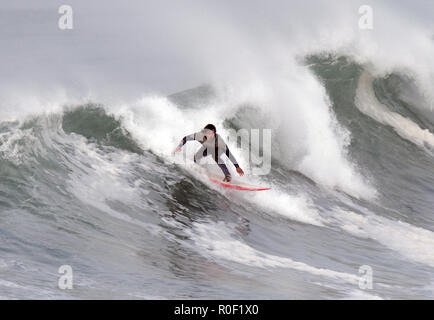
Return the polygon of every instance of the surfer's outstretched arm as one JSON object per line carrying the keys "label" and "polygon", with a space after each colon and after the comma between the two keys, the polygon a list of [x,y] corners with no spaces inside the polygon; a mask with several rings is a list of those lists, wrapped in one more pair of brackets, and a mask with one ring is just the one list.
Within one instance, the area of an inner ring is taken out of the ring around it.
{"label": "surfer's outstretched arm", "polygon": [[173,152],[173,153],[181,151],[181,149],[186,142],[189,141],[193,140],[197,140],[196,137],[196,133],[195,133],[188,135],[184,137],[178,145]]}
{"label": "surfer's outstretched arm", "polygon": [[183,138],[179,144],[178,147],[182,147],[187,141],[195,140],[196,133],[195,133],[188,135],[184,137]]}

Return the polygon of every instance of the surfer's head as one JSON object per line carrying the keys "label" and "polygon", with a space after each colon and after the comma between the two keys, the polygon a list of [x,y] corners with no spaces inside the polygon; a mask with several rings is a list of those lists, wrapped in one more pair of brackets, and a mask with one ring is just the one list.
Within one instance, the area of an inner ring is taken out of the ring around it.
{"label": "surfer's head", "polygon": [[215,136],[216,132],[216,127],[212,124],[207,124],[204,128],[205,136],[206,134],[207,139],[211,139]]}

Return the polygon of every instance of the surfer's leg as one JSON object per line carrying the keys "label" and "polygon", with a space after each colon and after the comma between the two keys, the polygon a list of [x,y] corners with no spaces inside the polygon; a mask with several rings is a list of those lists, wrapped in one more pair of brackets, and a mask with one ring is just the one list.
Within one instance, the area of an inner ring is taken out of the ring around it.
{"label": "surfer's leg", "polygon": [[222,171],[224,173],[225,177],[223,181],[228,182],[232,181],[231,180],[231,175],[226,165],[223,160],[219,158],[217,162],[218,165]]}
{"label": "surfer's leg", "polygon": [[228,169],[226,165],[224,164],[218,164],[218,165],[225,175],[225,177],[223,181],[228,182],[232,181],[231,180],[231,174],[230,174]]}

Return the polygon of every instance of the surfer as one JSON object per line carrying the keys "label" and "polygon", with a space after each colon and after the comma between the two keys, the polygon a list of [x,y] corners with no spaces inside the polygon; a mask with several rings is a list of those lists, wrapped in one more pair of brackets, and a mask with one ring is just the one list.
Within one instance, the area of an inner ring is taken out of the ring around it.
{"label": "surfer", "polygon": [[198,162],[201,158],[212,154],[214,160],[223,172],[226,177],[222,180],[225,182],[231,182],[231,175],[226,165],[221,157],[224,153],[229,158],[234,165],[238,174],[241,176],[245,174],[238,164],[235,158],[231,152],[221,136],[216,133],[216,127],[212,124],[208,124],[201,131],[185,136],[176,148],[173,153],[181,151],[182,146],[188,141],[195,140],[201,143],[202,147],[198,150],[194,156],[194,163]]}

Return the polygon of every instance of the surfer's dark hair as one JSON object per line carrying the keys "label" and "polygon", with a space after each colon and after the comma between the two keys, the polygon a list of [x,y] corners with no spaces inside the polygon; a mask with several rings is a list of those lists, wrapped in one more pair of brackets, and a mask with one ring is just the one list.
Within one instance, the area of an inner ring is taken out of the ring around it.
{"label": "surfer's dark hair", "polygon": [[215,134],[216,132],[216,127],[212,124],[207,124],[204,128],[204,129],[208,129],[214,131]]}

